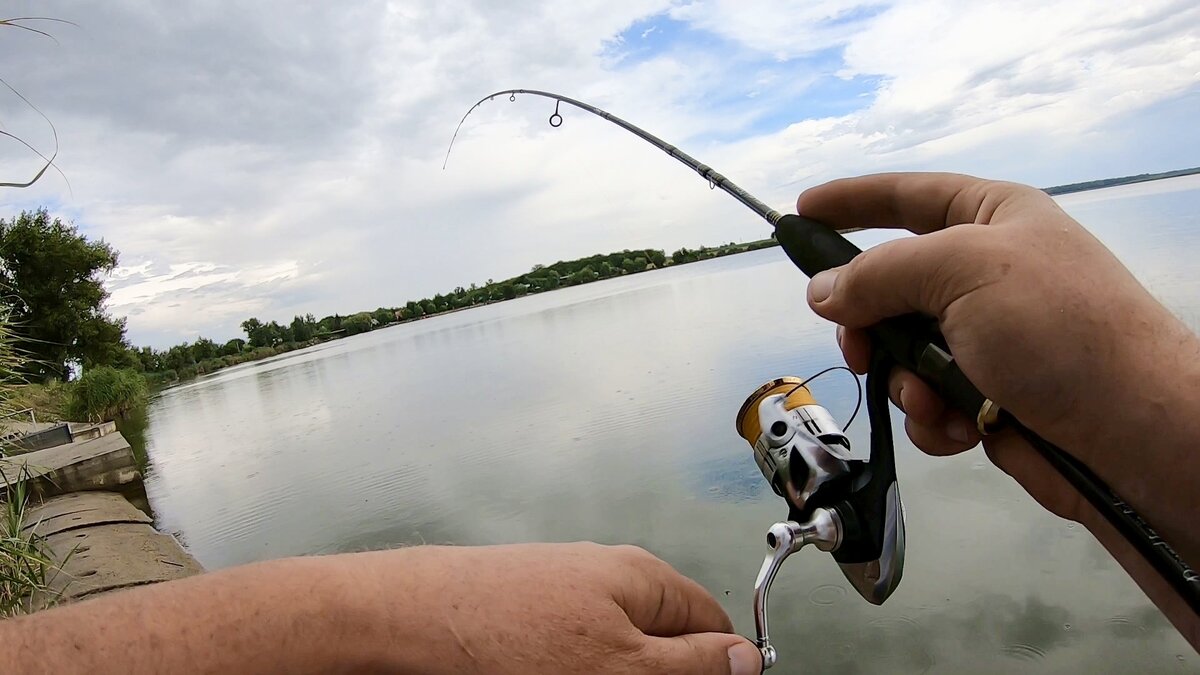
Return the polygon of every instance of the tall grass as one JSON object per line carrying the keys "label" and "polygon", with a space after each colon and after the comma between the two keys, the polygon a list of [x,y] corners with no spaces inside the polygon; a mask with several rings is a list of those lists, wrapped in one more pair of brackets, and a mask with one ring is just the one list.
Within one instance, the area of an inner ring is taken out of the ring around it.
{"label": "tall grass", "polygon": [[[26,531],[31,476],[28,467],[22,462],[18,468],[0,458],[0,486],[10,483],[9,478],[15,479],[6,489],[0,487],[0,618],[33,611],[44,605],[43,598],[56,599],[57,595],[50,592],[49,583],[61,567],[54,560],[44,538],[34,533],[32,526]],[[6,308],[0,306],[0,409],[7,411],[24,407],[26,402],[16,394],[20,381],[19,369],[23,357],[14,344],[14,338],[9,328]],[[2,457],[6,448],[0,447]]]}
{"label": "tall grass", "polygon": [[145,377],[131,370],[120,370],[105,366],[88,369],[72,386],[67,400],[66,413],[70,418],[80,421],[98,421],[115,418],[146,404],[148,399],[148,389]]}
{"label": "tall grass", "polygon": [[[57,601],[62,591],[51,591],[51,583],[67,561],[56,562],[44,537],[35,533],[35,527],[26,528],[28,521],[30,475],[27,466],[21,465],[13,482],[3,494],[3,500],[0,504],[0,618],[33,612]],[[0,482],[8,483],[8,476],[4,469],[4,463],[0,461]]]}
{"label": "tall grass", "polygon": [[9,308],[0,302],[0,415],[5,415],[20,409],[16,394],[13,385],[21,381],[18,370],[22,362],[15,346],[15,339],[9,324]]}

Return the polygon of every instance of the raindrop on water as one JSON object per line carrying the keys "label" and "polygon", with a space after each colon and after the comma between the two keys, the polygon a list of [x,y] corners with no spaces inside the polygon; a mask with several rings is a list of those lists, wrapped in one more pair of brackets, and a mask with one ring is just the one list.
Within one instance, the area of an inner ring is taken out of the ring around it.
{"label": "raindrop on water", "polygon": [[1009,656],[1013,658],[1029,662],[1036,662],[1044,659],[1046,655],[1045,651],[1038,647],[1020,643],[1005,646],[1002,651]]}

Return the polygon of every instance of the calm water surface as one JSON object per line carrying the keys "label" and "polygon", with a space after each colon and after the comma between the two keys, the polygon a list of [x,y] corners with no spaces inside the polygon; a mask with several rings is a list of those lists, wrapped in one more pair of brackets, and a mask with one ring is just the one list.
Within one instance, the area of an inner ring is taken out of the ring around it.
{"label": "calm water surface", "polygon": [[[805,376],[840,361],[831,327],[807,310],[804,277],[773,249],[577,287],[373,332],[224,372],[163,393],[152,402],[146,428],[149,496],[161,526],[177,534],[209,569],[289,555],[359,550],[408,544],[591,540],[644,545],[718,596],[743,634],[752,635],[751,586],[765,549],[764,530],[787,512],[762,479],[732,420],[743,399],[762,382],[781,375]],[[783,673],[1197,672],[1200,660],[1085,530],[1047,515],[977,449],[955,458],[930,459],[908,443],[896,413],[898,475],[909,521],[905,579],[885,607],[872,607],[854,593],[830,557],[810,549],[790,559],[773,588],[772,620]],[[1118,254],[1153,292],[1195,328],[1200,317],[1200,176],[1066,196],[1059,200]],[[854,386],[844,375],[831,375],[814,384],[816,395],[842,420],[854,406]],[[867,426],[861,418],[851,431],[857,447],[866,449]],[[894,235],[861,232],[853,237],[864,247]]]}

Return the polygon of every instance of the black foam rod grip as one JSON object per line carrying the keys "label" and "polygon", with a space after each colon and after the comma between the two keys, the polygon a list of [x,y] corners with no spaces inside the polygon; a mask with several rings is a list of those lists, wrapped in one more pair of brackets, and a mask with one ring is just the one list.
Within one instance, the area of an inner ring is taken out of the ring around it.
{"label": "black foam rod grip", "polygon": [[[986,399],[966,377],[950,354],[945,340],[933,319],[915,314],[886,319],[868,329],[873,344],[887,353],[900,365],[919,375],[952,406],[973,420],[979,419]],[[847,264],[862,251],[833,228],[812,219],[794,215],[785,215],[776,224],[776,238],[792,262],[810,278],[822,271]]]}
{"label": "black foam rod grip", "polygon": [[791,260],[810,278],[821,271],[847,264],[862,251],[838,232],[820,222],[797,215],[785,215],[776,223],[776,237]]}

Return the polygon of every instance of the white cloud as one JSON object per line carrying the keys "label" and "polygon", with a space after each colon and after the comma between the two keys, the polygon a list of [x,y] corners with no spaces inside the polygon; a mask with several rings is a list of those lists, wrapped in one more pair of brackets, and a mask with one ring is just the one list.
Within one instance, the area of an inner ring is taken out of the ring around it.
{"label": "white cloud", "polygon": [[[979,3],[925,0],[870,3],[841,0],[812,3],[619,1],[563,3],[359,2],[304,8],[263,3],[236,12],[216,4],[156,13],[133,1],[96,8],[68,3],[27,3],[29,11],[75,20],[82,29],[56,28],[61,45],[6,34],[4,76],[48,112],[62,139],[60,162],[73,188],[50,176],[31,190],[0,192],[0,214],[40,203],[72,216],[89,236],[103,236],[122,252],[122,267],[113,278],[113,312],[127,314],[134,342],[167,344],[204,335],[232,338],[245,317],[286,320],[296,313],[343,313],[400,303],[457,286],[518,273],[535,263],[624,248],[692,245],[760,236],[767,231],[751,214],[666,156],[603,121],[566,109],[561,130],[544,124],[554,105],[527,97],[486,103],[467,121],[446,172],[440,163],[455,122],[478,96],[510,86],[558,90],[608,109],[685,148],[779,208],[790,208],[798,191],[820,180],[879,169],[948,169],[1047,183],[1194,165],[1200,143],[1187,116],[1200,94],[1200,9],[1189,2],[1126,3],[1098,12],[1090,1]],[[856,109],[806,114],[833,82],[867,88]],[[0,120],[45,148],[45,125],[10,100],[0,98]],[[646,54],[644,43],[619,37],[636,24],[636,36],[672,19],[689,27]],[[17,166],[28,158],[0,146],[0,165]]]}

